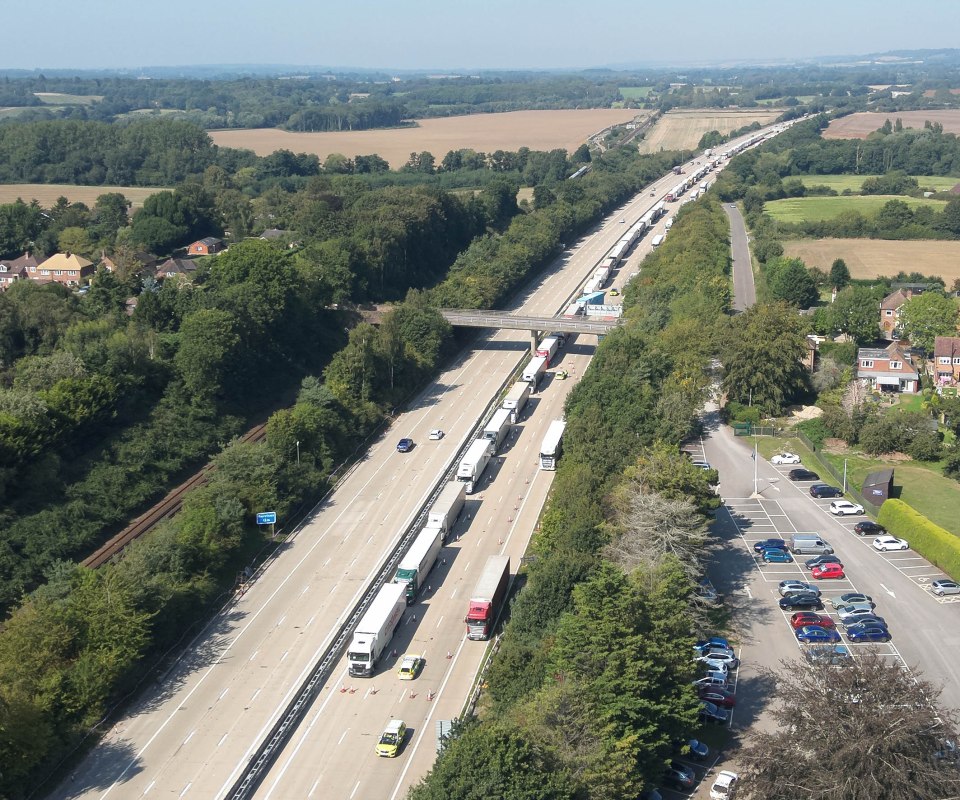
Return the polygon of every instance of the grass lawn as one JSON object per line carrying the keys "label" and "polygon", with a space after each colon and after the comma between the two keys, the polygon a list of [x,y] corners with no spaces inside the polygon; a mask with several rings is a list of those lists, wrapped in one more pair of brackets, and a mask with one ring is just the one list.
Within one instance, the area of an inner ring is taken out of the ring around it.
{"label": "grass lawn", "polygon": [[861,196],[853,196],[790,198],[764,203],[764,211],[778,221],[790,223],[813,221],[830,220],[845,212],[855,211],[867,217],[873,216],[885,204],[891,200],[900,200],[912,208],[928,205],[940,212],[946,201],[926,200],[903,196],[889,195]]}
{"label": "grass lawn", "polygon": [[924,401],[924,397],[920,394],[902,394],[899,403],[893,405],[888,409],[888,413],[917,412],[922,411],[922,405]]}
{"label": "grass lawn", "polygon": [[[809,175],[795,176],[806,186],[826,186],[833,189],[839,193],[848,189],[853,192],[859,192],[863,183],[866,179],[880,176],[870,175],[839,174],[841,175]],[[930,176],[911,176],[916,178],[922,188],[937,191],[945,191],[950,189],[955,185],[960,182],[960,178],[954,177]]]}
{"label": "grass lawn", "polygon": [[619,91],[622,97],[626,100],[644,99],[649,95],[653,88],[652,86],[642,86],[640,87],[619,87]]}

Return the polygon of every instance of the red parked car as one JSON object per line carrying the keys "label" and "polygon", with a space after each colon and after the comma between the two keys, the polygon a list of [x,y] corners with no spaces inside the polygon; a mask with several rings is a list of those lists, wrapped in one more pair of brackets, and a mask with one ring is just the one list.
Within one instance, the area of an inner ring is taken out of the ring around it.
{"label": "red parked car", "polygon": [[814,567],[811,572],[812,579],[843,579],[845,575],[842,565],[837,563],[828,563]]}
{"label": "red parked car", "polygon": [[734,692],[719,686],[701,686],[698,693],[701,700],[710,702],[722,708],[734,708],[736,699]]}
{"label": "red parked car", "polygon": [[813,612],[801,611],[793,614],[790,619],[791,626],[796,629],[806,626],[817,626],[829,629],[835,627],[835,621],[826,614],[821,615]]}

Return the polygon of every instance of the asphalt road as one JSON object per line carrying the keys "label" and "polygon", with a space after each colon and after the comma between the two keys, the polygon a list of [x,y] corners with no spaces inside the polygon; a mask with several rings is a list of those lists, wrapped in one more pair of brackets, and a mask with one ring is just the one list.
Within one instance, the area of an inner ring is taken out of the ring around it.
{"label": "asphalt road", "polygon": [[733,307],[735,311],[743,311],[752,306],[756,301],[756,295],[751,255],[749,250],[747,233],[743,219],[739,209],[735,204],[724,204],[723,208],[729,220],[731,235],[731,250],[733,262],[733,276],[734,290]]}

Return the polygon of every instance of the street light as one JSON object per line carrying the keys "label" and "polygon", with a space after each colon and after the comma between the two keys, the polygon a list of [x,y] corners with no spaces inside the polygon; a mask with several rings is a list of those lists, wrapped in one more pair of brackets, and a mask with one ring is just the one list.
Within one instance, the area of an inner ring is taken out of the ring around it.
{"label": "street light", "polygon": [[297,439],[296,444],[297,461],[298,467],[300,464],[300,443]]}

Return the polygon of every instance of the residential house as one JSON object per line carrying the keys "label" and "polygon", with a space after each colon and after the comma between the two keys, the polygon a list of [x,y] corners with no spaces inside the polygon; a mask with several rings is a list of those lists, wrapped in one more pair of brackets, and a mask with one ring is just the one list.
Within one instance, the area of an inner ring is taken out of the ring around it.
{"label": "residential house", "polygon": [[902,307],[913,295],[913,291],[909,289],[896,289],[884,298],[880,307],[880,329],[883,337],[888,340],[898,339],[897,329],[899,322],[899,317]]}
{"label": "residential house", "polygon": [[290,231],[275,228],[265,229],[258,238],[265,241],[271,241],[285,243],[290,250],[296,247],[300,244],[296,239],[296,234]]}
{"label": "residential house", "polygon": [[170,258],[157,266],[155,275],[158,280],[163,280],[169,278],[173,278],[181,281],[192,282],[194,274],[197,268],[196,262],[190,259]]}
{"label": "residential house", "polygon": [[4,291],[13,283],[18,280],[30,279],[30,268],[36,269],[40,262],[29,251],[14,259],[4,260],[0,260],[0,291]]}
{"label": "residential house", "polygon": [[927,364],[937,387],[955,387],[960,385],[960,337],[936,336],[934,344],[933,359]]}
{"label": "residential house", "polygon": [[877,391],[915,393],[919,390],[919,373],[914,363],[913,356],[897,342],[893,342],[886,348],[858,348],[857,378],[866,381],[870,389]]}
{"label": "residential house", "polygon": [[69,252],[64,253],[56,253],[35,268],[29,267],[29,277],[41,283],[57,282],[66,285],[79,285],[80,281],[93,275],[95,271],[94,264],[90,260]]}
{"label": "residential house", "polygon": [[222,239],[214,237],[206,237],[189,245],[188,250],[188,254],[193,256],[198,255],[212,255],[220,252],[225,249],[225,245]]}

